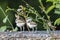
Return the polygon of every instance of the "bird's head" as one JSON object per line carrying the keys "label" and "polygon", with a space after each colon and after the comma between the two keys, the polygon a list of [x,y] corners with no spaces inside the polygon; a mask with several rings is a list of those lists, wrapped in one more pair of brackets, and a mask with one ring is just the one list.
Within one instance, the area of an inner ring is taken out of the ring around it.
{"label": "bird's head", "polygon": [[27,19],[26,17],[26,22],[28,22],[32,21],[32,18],[28,17]]}

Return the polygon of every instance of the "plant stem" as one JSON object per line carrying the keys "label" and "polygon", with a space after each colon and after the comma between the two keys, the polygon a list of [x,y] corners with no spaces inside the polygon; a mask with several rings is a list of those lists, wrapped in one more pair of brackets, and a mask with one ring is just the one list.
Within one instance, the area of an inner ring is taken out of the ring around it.
{"label": "plant stem", "polygon": [[[44,12],[46,16],[48,21],[50,21],[50,19],[48,15],[48,13],[52,10],[47,11],[49,12],[46,11],[44,6],[42,2],[41,1],[41,0],[40,1],[40,5],[42,6],[39,6],[43,11]],[[47,33],[50,33],[50,28],[47,24]]]}
{"label": "plant stem", "polygon": [[[5,12],[4,11],[0,5],[0,8],[3,13],[5,17],[7,16]],[[12,28],[13,30],[14,28],[12,24],[9,19],[10,18],[7,19],[10,24]]]}
{"label": "plant stem", "polygon": [[[39,16],[40,17],[42,16],[38,13],[33,13]],[[24,3],[28,4],[26,1],[22,0]],[[30,4],[29,6],[31,7]]]}
{"label": "plant stem", "polygon": [[30,31],[28,25],[27,27],[27,23],[26,20],[27,16],[24,16],[26,24],[28,31]]}

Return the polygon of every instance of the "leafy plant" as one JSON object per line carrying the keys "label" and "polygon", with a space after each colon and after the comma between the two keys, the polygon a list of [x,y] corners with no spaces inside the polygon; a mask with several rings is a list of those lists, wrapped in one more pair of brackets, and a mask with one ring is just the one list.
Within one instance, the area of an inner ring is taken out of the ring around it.
{"label": "leafy plant", "polygon": [[58,0],[46,0],[46,2],[52,2],[54,4],[58,3],[60,1]]}
{"label": "leafy plant", "polygon": [[[47,0],[47,2],[53,2],[53,4],[54,4],[56,9],[55,10],[55,14],[56,14],[60,15],[60,0]],[[54,25],[57,25],[55,24],[60,25],[60,21],[59,23],[60,18],[57,18],[54,23]]]}
{"label": "leafy plant", "polygon": [[[48,14],[51,14],[52,10],[55,9],[55,12],[54,11],[52,15],[55,16],[53,15],[55,13],[56,15],[60,15],[60,0],[47,0],[45,1],[45,0],[36,0],[34,1],[34,0],[30,0],[31,1],[23,0],[19,2],[19,1],[17,0],[18,2],[15,1],[15,0],[13,0],[14,2],[12,4],[10,3],[11,1],[6,1],[6,4],[3,2],[3,3],[1,2],[0,4],[2,3],[2,5],[0,6],[0,10],[2,12],[2,14],[4,14],[4,18],[3,19],[1,19],[3,22],[2,24],[5,24],[6,23],[8,24],[7,21],[9,22],[10,25],[9,26],[11,26],[9,27],[10,30],[10,27],[11,27],[12,31],[15,31],[19,29],[17,27],[15,27],[15,24],[11,22],[9,18],[10,16],[9,16],[10,14],[9,15],[6,15],[6,13],[8,14],[9,11],[15,11],[16,12],[16,10],[20,4],[23,6],[23,9],[26,12],[27,15],[25,17],[27,16],[27,17],[31,17],[33,19],[33,21],[37,22],[37,23],[39,26],[38,26],[38,28],[41,28],[44,27],[45,29],[47,29],[47,30],[51,28],[48,26],[48,22],[47,21],[51,21],[52,19],[51,19],[51,15]],[[54,19],[55,20],[55,22],[53,21],[54,22],[53,24],[56,25],[57,24],[57,25],[60,25],[60,21],[59,22],[60,18]],[[8,26],[6,25],[6,26],[4,30],[6,30]],[[1,30],[3,30],[3,28],[2,27],[4,27],[4,26],[2,26],[0,28],[2,28]],[[47,8],[45,7],[46,6],[46,4],[43,3],[47,3]],[[48,3],[53,3],[50,5]],[[14,3],[17,3],[14,5]],[[24,16],[20,14],[21,16]],[[5,9],[2,8],[4,7]],[[29,2],[31,2],[30,4]],[[3,5],[3,3],[5,4]],[[7,3],[8,5],[6,5]],[[6,5],[6,7],[4,7]],[[41,12],[43,12],[42,14]],[[35,2],[35,3],[32,3]],[[43,15],[40,15],[43,14]],[[38,1],[36,2],[36,1]],[[9,6],[7,7],[7,6]],[[40,7],[38,8],[38,7]],[[39,9],[39,8],[41,8]],[[40,9],[42,9],[40,10]],[[44,16],[42,17],[42,16]],[[42,25],[42,24],[44,24]],[[43,1],[44,1],[44,2]],[[23,3],[22,3],[23,2]],[[21,4],[22,3],[22,4]],[[37,6],[36,6],[37,5]],[[11,13],[11,12],[10,12]],[[13,13],[12,13],[13,14]],[[12,17],[12,16],[11,16]],[[53,18],[53,17],[52,17]],[[52,23],[51,23],[52,24]],[[13,24],[14,24],[14,25]],[[40,25],[39,25],[40,24]],[[14,27],[13,27],[14,26]],[[15,28],[14,27],[15,27]]]}
{"label": "leafy plant", "polygon": [[[41,9],[45,14],[47,18],[48,19],[44,19],[43,22],[44,28],[47,29],[47,32],[50,33],[50,29],[51,25],[50,28],[48,24],[49,22],[46,21],[50,21],[50,17],[49,14],[48,16],[49,12],[53,11],[51,10],[55,8],[55,4],[52,5],[46,9],[45,8],[42,2],[42,0],[40,0],[40,4],[41,6],[40,7]],[[47,1],[48,3],[48,0]],[[44,20],[45,20],[45,21],[44,22]],[[52,28],[52,30],[53,30],[53,29]]]}
{"label": "leafy plant", "polygon": [[55,14],[59,14],[60,16],[60,1],[57,3],[56,4]]}
{"label": "leafy plant", "polygon": [[[5,17],[3,20],[3,23],[6,23],[8,21],[10,24],[11,25],[12,29],[14,29],[13,26],[8,17],[8,15],[6,15],[6,14],[0,5],[0,9],[3,13]],[[7,30],[7,26],[2,26],[1,29],[2,30],[4,31]],[[6,29],[3,29],[4,28]]]}
{"label": "leafy plant", "polygon": [[[53,8],[57,8],[55,10],[55,14],[56,14],[60,15],[60,9],[59,4],[60,6],[60,0],[46,0],[46,2],[52,2],[54,6],[51,7]],[[57,25],[55,24],[60,25],[60,18],[57,18],[54,23],[54,25]],[[51,8],[50,7],[50,9],[51,9]]]}
{"label": "leafy plant", "polygon": [[54,21],[54,25],[57,25],[55,24],[60,25],[60,18],[57,18],[55,22]]}
{"label": "leafy plant", "polygon": [[[60,15],[60,1],[57,3],[56,4],[55,14],[56,14]],[[60,18],[57,18],[54,23],[54,25],[60,25]]]}
{"label": "leafy plant", "polygon": [[4,32],[7,28],[7,26],[4,26],[0,27],[0,32]]}
{"label": "leafy plant", "polygon": [[6,23],[8,18],[8,16],[7,16],[3,19],[3,23]]}

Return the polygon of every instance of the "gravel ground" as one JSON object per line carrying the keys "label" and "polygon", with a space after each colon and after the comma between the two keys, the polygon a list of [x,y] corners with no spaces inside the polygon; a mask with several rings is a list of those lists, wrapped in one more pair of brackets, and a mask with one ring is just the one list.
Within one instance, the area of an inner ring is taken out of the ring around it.
{"label": "gravel ground", "polygon": [[46,31],[42,31],[32,32],[25,31],[25,32],[20,31],[22,32],[0,32],[0,40],[60,40],[60,31],[55,31],[55,32],[54,36],[53,34],[47,34]]}

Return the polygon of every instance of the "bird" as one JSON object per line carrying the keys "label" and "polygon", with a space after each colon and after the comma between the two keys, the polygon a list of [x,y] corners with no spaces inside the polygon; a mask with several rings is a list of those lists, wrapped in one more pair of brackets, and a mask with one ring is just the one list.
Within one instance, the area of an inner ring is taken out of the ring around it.
{"label": "bird", "polygon": [[52,25],[52,22],[50,21],[48,21],[48,25],[49,27],[53,32],[54,35],[55,33],[56,26]]}
{"label": "bird", "polygon": [[37,30],[37,26],[36,28],[37,24],[36,23],[29,19],[28,21],[27,19],[27,26],[32,29],[33,32],[35,27],[36,30],[35,31]]}
{"label": "bird", "polygon": [[16,24],[20,29],[22,32],[22,26],[23,28],[23,32],[24,30],[24,26],[25,22],[21,19],[20,20],[20,16],[16,14],[15,15],[16,19],[15,22]]}
{"label": "bird", "polygon": [[56,27],[52,25],[52,21],[51,23],[49,20],[48,25],[52,30],[55,30]]}

